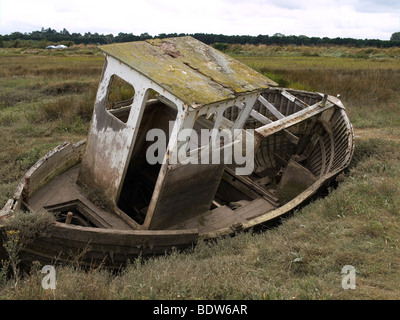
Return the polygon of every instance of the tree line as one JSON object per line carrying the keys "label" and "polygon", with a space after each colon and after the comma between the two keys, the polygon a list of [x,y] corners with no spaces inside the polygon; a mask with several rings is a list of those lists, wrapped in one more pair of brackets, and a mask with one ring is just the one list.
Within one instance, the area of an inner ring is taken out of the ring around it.
{"label": "tree line", "polygon": [[51,28],[45,29],[43,28],[39,31],[34,31],[27,33],[15,32],[6,35],[0,36],[0,47],[5,45],[18,47],[18,41],[28,40],[31,41],[39,41],[44,45],[50,43],[62,43],[67,45],[80,44],[105,44],[138,41],[155,38],[164,38],[184,36],[191,36],[207,44],[252,44],[256,45],[260,44],[271,45],[302,45],[307,46],[334,45],[360,47],[377,47],[381,48],[394,47],[400,47],[399,33],[397,32],[392,35],[391,40],[345,38],[311,37],[303,35],[297,36],[278,33],[271,36],[267,35],[250,36],[248,35],[230,35],[216,34],[196,33],[192,34],[162,33],[153,37],[147,33],[143,33],[139,35],[135,35],[131,33],[120,33],[115,36],[112,34],[102,34],[87,32],[83,34],[79,33],[70,33],[65,28],[59,32]]}

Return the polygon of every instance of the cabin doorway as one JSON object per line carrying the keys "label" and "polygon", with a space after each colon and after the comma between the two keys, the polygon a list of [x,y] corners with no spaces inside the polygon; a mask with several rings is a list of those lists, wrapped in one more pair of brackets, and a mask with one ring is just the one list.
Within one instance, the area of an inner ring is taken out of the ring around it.
{"label": "cabin doorway", "polygon": [[[147,133],[152,129],[160,129],[164,132],[166,139],[165,147],[168,145],[170,130],[177,117],[177,109],[175,105],[168,100],[167,104],[164,97],[160,97],[158,93],[150,89],[149,97],[147,101],[140,121],[139,128],[129,162],[128,168],[126,172],[117,205],[119,209],[125,213],[138,224],[142,225],[145,221],[147,210],[151,200],[161,167],[162,163],[150,163],[146,157],[147,150],[155,141],[147,141]],[[166,150],[156,158],[163,159]]]}

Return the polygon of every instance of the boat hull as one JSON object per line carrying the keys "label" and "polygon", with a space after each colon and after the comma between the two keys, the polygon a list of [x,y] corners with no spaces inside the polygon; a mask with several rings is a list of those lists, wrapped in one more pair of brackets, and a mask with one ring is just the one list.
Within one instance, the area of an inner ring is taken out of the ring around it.
{"label": "boat hull", "polygon": [[[263,121],[267,118],[272,119],[271,110],[261,103],[255,105],[244,128],[259,130],[261,138],[255,157],[255,170],[253,175],[243,177],[234,175],[231,169],[226,169],[214,202],[216,205],[203,213],[162,230],[147,230],[133,229],[129,217],[120,211],[112,212],[106,208],[100,208],[79,189],[72,172],[77,171],[85,151],[86,140],[76,144],[64,143],[48,153],[35,164],[21,180],[13,196],[0,212],[0,230],[3,234],[7,228],[7,219],[19,210],[38,211],[42,209],[52,212],[62,206],[64,211],[73,210],[91,220],[92,225],[86,224],[68,224],[59,220],[50,227],[45,237],[36,239],[23,248],[25,259],[52,262],[76,261],[82,264],[118,267],[140,255],[144,256],[162,254],[175,248],[180,249],[190,248],[200,240],[212,239],[260,226],[289,212],[303,203],[344,170],[350,163],[354,150],[353,130],[344,108],[339,100],[330,97],[331,109],[316,115],[296,117],[301,112],[318,103],[324,95],[287,89],[274,88],[263,92],[262,97],[274,105],[279,113],[286,116],[279,121]],[[300,173],[304,173],[302,179],[308,182],[289,197],[283,193]],[[272,183],[260,184],[259,181],[268,177],[255,172],[274,172],[272,178],[277,177],[283,169],[284,174],[271,190]],[[66,181],[72,181],[71,188],[75,188],[67,198],[63,187]],[[273,134],[265,134],[266,130],[272,130],[274,125],[282,126]],[[235,121],[235,113],[223,115],[230,121]],[[283,122],[290,117],[298,121],[288,125]],[[68,179],[55,184],[64,174]],[[237,194],[236,198],[228,199],[232,194],[231,189]],[[237,208],[232,208],[232,203],[241,203]]]}

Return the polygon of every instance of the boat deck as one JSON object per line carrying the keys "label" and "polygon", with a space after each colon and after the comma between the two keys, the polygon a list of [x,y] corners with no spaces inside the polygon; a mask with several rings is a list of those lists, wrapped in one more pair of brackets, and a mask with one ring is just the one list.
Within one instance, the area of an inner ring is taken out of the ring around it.
{"label": "boat deck", "polygon": [[[90,226],[120,230],[131,230],[135,228],[125,220],[116,214],[99,207],[89,200],[82,188],[77,185],[76,182],[80,168],[80,163],[55,178],[35,192],[29,201],[29,208],[34,211],[47,210],[51,212],[61,212],[65,216],[67,211],[71,211],[81,216],[80,220],[90,220]],[[170,230],[196,229],[201,233],[213,232],[222,229],[231,227],[240,229],[240,225],[251,219],[276,208],[269,200],[261,196],[259,198],[250,201],[238,202],[235,207],[229,207],[225,205],[218,205],[212,209],[168,228]],[[83,226],[89,226],[89,222],[88,224]]]}
{"label": "boat deck", "polygon": [[187,220],[171,229],[197,229],[200,234],[214,231],[225,228],[240,229],[242,224],[260,215],[277,208],[263,198],[259,198],[235,209],[234,210],[227,206],[222,206],[209,211]]}
{"label": "boat deck", "polygon": [[91,218],[94,222],[95,226],[100,227],[111,228],[123,230],[131,230],[132,227],[115,214],[109,212],[97,206],[85,196],[84,192],[76,183],[80,167],[80,163],[56,177],[33,194],[29,201],[29,207],[34,211],[39,211],[45,209],[51,211],[55,210],[65,204],[65,207],[79,205],[81,210],[84,209],[85,213],[90,214]]}

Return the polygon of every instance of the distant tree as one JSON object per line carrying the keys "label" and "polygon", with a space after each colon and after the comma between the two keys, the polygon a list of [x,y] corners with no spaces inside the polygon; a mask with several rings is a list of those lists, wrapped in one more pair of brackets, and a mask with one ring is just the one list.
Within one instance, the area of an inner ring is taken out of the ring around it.
{"label": "distant tree", "polygon": [[16,41],[15,39],[11,45],[12,48],[19,48],[20,46],[20,40],[16,39]]}
{"label": "distant tree", "polygon": [[146,31],[144,34],[143,32],[140,36],[140,38],[144,40],[152,38],[152,36],[150,36]]}
{"label": "distant tree", "polygon": [[[305,35],[296,36],[292,35],[287,36],[281,33],[276,33],[271,36],[259,34],[258,36],[212,34],[198,33],[192,34],[162,33],[155,37],[162,38],[160,39],[189,35],[207,44],[212,45],[221,50],[224,50],[226,45],[233,44],[246,44],[287,45],[318,45],[322,46],[331,45],[342,45],[356,47],[363,47],[370,46],[383,48],[394,47],[400,47],[400,32],[396,32],[392,34],[391,41],[386,40],[368,39],[361,40],[361,39],[346,38],[308,37]],[[99,44],[129,42],[150,39],[154,37],[146,32],[139,35],[120,33],[116,37],[111,34],[105,35],[96,33],[87,32],[83,34],[77,33],[70,33],[65,28],[59,32],[51,28],[46,28],[42,27],[40,31],[33,31],[29,33],[15,32],[0,36],[0,46],[17,47],[31,45],[42,47],[46,41],[53,43]],[[38,43],[31,43],[28,41],[33,41]]]}
{"label": "distant tree", "polygon": [[61,32],[61,34],[66,35],[70,35],[70,34],[67,29],[64,28]]}
{"label": "distant tree", "polygon": [[54,29],[49,28],[42,31],[44,33],[54,34],[57,34],[57,31]]}
{"label": "distant tree", "polygon": [[64,46],[70,47],[74,45],[74,42],[71,40],[67,41],[62,41],[61,44],[66,45]]}
{"label": "distant tree", "polygon": [[392,41],[400,41],[400,32],[397,32],[393,33],[390,39]]}
{"label": "distant tree", "polygon": [[39,48],[42,48],[43,49],[47,47],[48,46],[48,42],[46,38],[42,38],[39,43]]}
{"label": "distant tree", "polygon": [[24,35],[20,32],[13,32],[12,34],[11,32],[10,39],[11,40],[23,39],[24,37]]}
{"label": "distant tree", "polygon": [[109,35],[105,35],[104,38],[104,39],[107,44],[111,44],[113,42],[114,38],[113,34],[107,34]]}
{"label": "distant tree", "polygon": [[216,49],[223,52],[227,50],[228,46],[228,44],[226,43],[216,43],[212,46]]}

